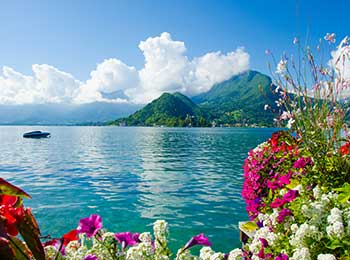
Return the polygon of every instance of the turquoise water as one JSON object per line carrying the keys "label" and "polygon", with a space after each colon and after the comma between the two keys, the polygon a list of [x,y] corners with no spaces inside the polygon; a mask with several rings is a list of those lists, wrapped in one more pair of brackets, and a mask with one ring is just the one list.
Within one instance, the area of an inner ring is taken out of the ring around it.
{"label": "turquoise water", "polygon": [[[76,227],[80,218],[95,213],[102,215],[104,226],[114,232],[131,231],[151,231],[153,222],[158,219],[164,219],[169,222],[172,248],[180,247],[193,235],[203,232],[209,237],[214,249],[227,252],[232,248],[240,245],[237,227],[238,221],[246,219],[245,206],[240,194],[243,180],[242,163],[249,150],[268,138],[275,129],[163,128],[79,127],[42,127],[4,126],[0,129],[0,176],[19,186],[32,195],[32,200],[26,200],[25,204],[33,208],[43,235],[59,236]],[[48,139],[25,139],[21,137],[24,132],[38,129],[51,132],[52,137]]]}

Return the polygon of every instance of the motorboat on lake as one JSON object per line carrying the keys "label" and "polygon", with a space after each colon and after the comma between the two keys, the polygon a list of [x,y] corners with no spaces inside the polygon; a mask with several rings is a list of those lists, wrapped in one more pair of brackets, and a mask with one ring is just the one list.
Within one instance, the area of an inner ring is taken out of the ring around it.
{"label": "motorboat on lake", "polygon": [[50,137],[50,133],[46,132],[36,131],[31,131],[33,132],[28,132],[24,134],[23,135],[24,138],[45,138]]}

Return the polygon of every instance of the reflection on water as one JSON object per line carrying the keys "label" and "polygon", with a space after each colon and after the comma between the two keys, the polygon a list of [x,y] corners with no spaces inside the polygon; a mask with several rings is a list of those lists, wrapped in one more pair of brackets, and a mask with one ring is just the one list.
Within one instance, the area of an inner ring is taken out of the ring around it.
{"label": "reflection on water", "polygon": [[22,139],[23,132],[39,129],[38,127],[20,127],[0,127],[0,175],[23,188],[32,195],[33,199],[25,203],[33,208],[43,233],[57,236],[77,226],[79,219],[93,213],[98,213],[103,217],[104,225],[115,232],[130,230],[134,232],[144,230],[151,231],[153,222],[157,219],[165,219],[170,223],[171,247],[178,247],[193,235],[202,232],[209,236],[214,245],[214,249],[226,251],[239,244],[237,226],[238,221],[247,219],[240,193],[243,173],[241,167],[248,150],[269,137],[274,129],[222,129],[138,128],[98,127],[41,127],[40,130],[51,132],[52,139]]}

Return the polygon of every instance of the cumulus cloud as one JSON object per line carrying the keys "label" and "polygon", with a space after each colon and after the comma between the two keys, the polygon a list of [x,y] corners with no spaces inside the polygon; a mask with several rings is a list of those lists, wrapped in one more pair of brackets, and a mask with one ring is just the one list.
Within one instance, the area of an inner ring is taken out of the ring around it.
{"label": "cumulus cloud", "polygon": [[[133,88],[139,86],[139,78],[138,71],[134,67],[130,67],[125,64],[121,61],[116,59],[108,59],[97,65],[97,69],[90,73],[91,78],[84,84],[80,86],[78,95],[75,100],[78,103],[85,103],[97,101],[105,101],[103,97],[102,93],[112,93],[118,91],[123,91],[129,88]],[[122,101],[121,99],[118,101]]]}
{"label": "cumulus cloud", "polygon": [[[33,76],[24,75],[8,67],[4,67],[0,80],[0,103],[15,104],[38,103],[86,103],[100,101],[146,103],[158,97],[164,92],[179,92],[189,95],[195,95],[209,90],[213,84],[223,81],[249,68],[249,54],[242,48],[238,48],[234,51],[228,53],[212,52],[190,60],[186,55],[186,48],[184,42],[172,40],[170,33],[163,32],[160,36],[152,37],[140,42],[139,47],[143,54],[145,59],[144,67],[139,71],[117,59],[108,59],[97,65],[96,69],[90,73],[90,77],[85,83],[75,79],[72,75],[45,64],[32,66]],[[120,93],[124,93],[122,98],[106,98],[104,94]]]}
{"label": "cumulus cloud", "polygon": [[345,37],[340,43],[337,47],[337,49],[331,52],[331,58],[329,62],[330,67],[334,70],[337,76],[338,82],[344,86],[339,90],[339,94],[340,98],[349,98],[350,96],[350,56],[350,39],[349,37]]}

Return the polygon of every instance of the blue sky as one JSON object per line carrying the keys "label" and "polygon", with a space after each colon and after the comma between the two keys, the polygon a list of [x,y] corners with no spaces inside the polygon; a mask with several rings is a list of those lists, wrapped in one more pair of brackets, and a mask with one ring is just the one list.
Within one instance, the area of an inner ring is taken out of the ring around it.
{"label": "blue sky", "polygon": [[328,32],[336,32],[338,40],[349,33],[350,21],[348,14],[350,10],[350,1],[299,1],[299,16],[296,15],[296,1],[289,0],[285,1],[259,1],[255,0],[245,1],[224,0],[218,1],[177,0],[171,1],[162,0],[136,1],[132,0],[118,1],[62,1],[1,1],[0,6],[0,33],[1,37],[0,58],[0,67],[8,66],[25,75],[32,75],[32,64],[49,64],[62,71],[72,74],[77,80],[84,81],[90,79],[90,72],[96,69],[96,65],[105,59],[116,58],[140,71],[144,65],[144,56],[138,47],[141,40],[158,36],[163,32],[169,32],[173,40],[185,42],[186,50],[185,55],[190,59],[215,51],[228,52],[233,51],[241,45],[250,56],[250,68],[267,73],[265,49],[270,49],[277,55],[292,47],[291,41],[296,34],[305,40],[308,32],[310,42],[315,43]]}

